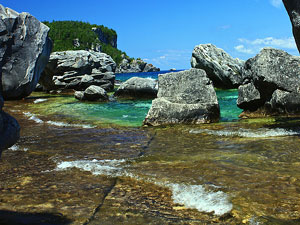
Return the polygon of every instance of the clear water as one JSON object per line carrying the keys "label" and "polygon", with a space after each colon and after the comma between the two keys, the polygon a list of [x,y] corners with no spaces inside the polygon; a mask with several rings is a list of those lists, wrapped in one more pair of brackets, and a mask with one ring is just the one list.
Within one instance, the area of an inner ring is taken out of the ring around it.
{"label": "clear water", "polygon": [[[37,114],[59,115],[72,116],[74,120],[81,120],[99,124],[113,124],[122,126],[137,127],[141,126],[143,121],[147,114],[151,106],[152,100],[119,100],[106,103],[82,102],[78,101],[72,96],[48,96],[48,102],[47,97],[40,94],[33,94],[33,103],[30,108]],[[221,110],[221,122],[229,122],[238,120],[238,115],[243,111],[236,106],[237,95],[238,96],[237,90],[216,90]],[[133,76],[148,77],[157,80],[158,74],[170,72],[168,71],[163,71],[161,72],[139,73],[120,74],[116,75],[116,79],[123,81]]]}

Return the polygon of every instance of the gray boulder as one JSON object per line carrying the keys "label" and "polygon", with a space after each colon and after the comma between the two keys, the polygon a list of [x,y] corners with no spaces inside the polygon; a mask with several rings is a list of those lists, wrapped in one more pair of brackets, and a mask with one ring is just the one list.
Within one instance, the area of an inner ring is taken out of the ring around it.
{"label": "gray boulder", "polygon": [[204,69],[208,76],[213,82],[214,86],[218,88],[229,89],[237,88],[241,83],[241,70],[244,64],[242,60],[233,58],[223,50],[211,44],[202,44],[195,47],[192,54],[191,63],[192,68]]}
{"label": "gray boulder", "polygon": [[41,74],[47,64],[52,47],[52,43],[48,36],[49,28],[34,17],[27,13],[18,13],[13,10],[0,5],[0,18],[1,16],[0,25],[0,64],[2,68],[2,86],[4,99],[20,99],[30,95],[35,88],[39,80]]}
{"label": "gray boulder", "polygon": [[133,77],[122,83],[118,89],[115,93],[114,96],[118,97],[127,98],[155,98],[157,95],[158,90],[157,81],[153,79],[136,77]]}
{"label": "gray boulder", "polygon": [[244,115],[251,114],[251,112],[263,112],[264,115],[281,115],[300,114],[300,57],[290,55],[284,51],[271,48],[265,48],[256,56],[246,61],[242,73],[244,84],[239,87],[239,96],[237,102],[238,106],[245,110]]}
{"label": "gray boulder", "polygon": [[156,126],[164,124],[180,124],[178,123],[195,124],[217,122],[220,116],[220,111],[216,93],[210,79],[207,76],[204,70],[196,69],[192,69],[190,70],[159,75],[158,82],[159,86],[158,97],[152,101],[152,106],[147,115],[143,123],[145,125]]}
{"label": "gray boulder", "polygon": [[298,48],[299,53],[300,51],[300,4],[299,0],[283,0],[283,2],[290,18],[292,25],[293,34]]}
{"label": "gray boulder", "polygon": [[114,86],[115,77],[114,73],[116,68],[116,64],[110,56],[104,53],[96,52],[92,51],[78,50],[76,51],[72,51],[54,52],[50,55],[50,59],[41,77],[40,82],[44,87],[47,90],[67,89],[84,90],[92,85],[96,85],[101,87],[107,90],[113,90]]}
{"label": "gray boulder", "polygon": [[94,101],[108,101],[108,99],[109,99],[106,91],[102,88],[98,86],[92,85],[89,87],[84,91],[76,91],[75,94],[75,98],[79,100]]}

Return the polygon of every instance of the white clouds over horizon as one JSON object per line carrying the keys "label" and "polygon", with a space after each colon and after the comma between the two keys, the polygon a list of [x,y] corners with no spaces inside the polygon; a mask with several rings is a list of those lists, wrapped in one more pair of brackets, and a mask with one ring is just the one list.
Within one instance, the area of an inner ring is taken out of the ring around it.
{"label": "white clouds over horizon", "polygon": [[234,49],[238,52],[245,54],[255,54],[259,52],[262,48],[267,47],[271,47],[285,50],[291,52],[295,52],[296,54],[297,48],[293,37],[285,38],[280,38],[268,37],[266,38],[260,39],[250,40],[243,38],[238,39],[238,40],[240,44],[234,47]]}

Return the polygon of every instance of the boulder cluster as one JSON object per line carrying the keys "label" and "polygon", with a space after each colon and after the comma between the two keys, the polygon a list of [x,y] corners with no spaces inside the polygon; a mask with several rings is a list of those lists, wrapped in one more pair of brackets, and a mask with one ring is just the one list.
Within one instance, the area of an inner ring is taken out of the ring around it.
{"label": "boulder cluster", "polygon": [[116,72],[117,73],[135,73],[146,72],[150,72],[161,71],[159,70],[161,69],[157,68],[151,64],[149,64],[140,59],[135,59],[131,60],[125,57],[125,55],[122,55],[122,60],[119,66],[117,67]]}

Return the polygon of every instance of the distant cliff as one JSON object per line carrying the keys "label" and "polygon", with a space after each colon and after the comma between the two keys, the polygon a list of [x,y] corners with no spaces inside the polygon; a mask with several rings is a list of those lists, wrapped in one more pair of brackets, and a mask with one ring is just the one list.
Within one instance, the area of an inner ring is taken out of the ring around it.
{"label": "distant cliff", "polygon": [[115,30],[106,27],[102,25],[91,24],[86,22],[74,21],[51,21],[53,22],[44,21],[43,23],[50,28],[49,36],[53,41],[54,44],[53,48],[53,52],[61,51],[74,50],[93,50],[105,53],[111,56],[116,63],[120,63],[122,59],[121,55],[125,53],[117,49],[117,34]]}

